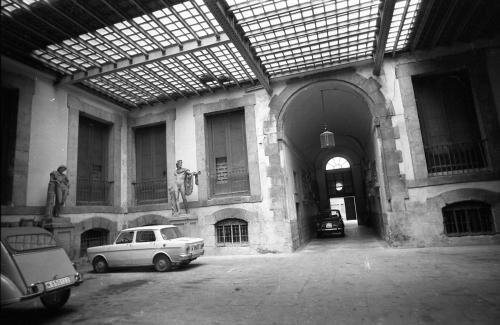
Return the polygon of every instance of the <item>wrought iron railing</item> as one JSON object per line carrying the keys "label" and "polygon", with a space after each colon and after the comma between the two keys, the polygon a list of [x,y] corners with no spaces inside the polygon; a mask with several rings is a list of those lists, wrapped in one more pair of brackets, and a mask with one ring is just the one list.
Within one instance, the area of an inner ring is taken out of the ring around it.
{"label": "wrought iron railing", "polygon": [[76,201],[77,205],[111,205],[110,200],[109,200],[113,182],[100,180],[90,180],[86,178],[78,178],[77,183]]}
{"label": "wrought iron railing", "polygon": [[430,146],[424,147],[429,176],[434,176],[458,174],[475,172],[487,167],[487,163],[485,151],[485,144],[482,140],[477,142],[461,143],[456,143],[441,145]]}
{"label": "wrought iron railing", "polygon": [[164,203],[168,201],[168,193],[167,178],[160,178],[146,181],[131,183],[134,185],[136,202],[138,204]]}

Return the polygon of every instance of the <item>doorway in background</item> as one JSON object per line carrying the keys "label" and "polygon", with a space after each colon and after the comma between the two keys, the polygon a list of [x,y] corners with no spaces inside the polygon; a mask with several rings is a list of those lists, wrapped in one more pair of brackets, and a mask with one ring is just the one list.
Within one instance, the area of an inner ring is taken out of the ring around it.
{"label": "doorway in background", "polygon": [[353,220],[357,220],[356,201],[354,196],[345,196],[347,197],[342,197],[330,198],[330,208],[340,210],[341,214],[344,221]]}

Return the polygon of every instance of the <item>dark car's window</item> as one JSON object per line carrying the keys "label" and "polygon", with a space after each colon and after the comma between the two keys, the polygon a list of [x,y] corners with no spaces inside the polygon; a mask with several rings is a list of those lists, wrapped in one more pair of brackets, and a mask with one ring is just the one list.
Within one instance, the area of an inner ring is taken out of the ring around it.
{"label": "dark car's window", "polygon": [[331,215],[337,217],[341,216],[340,215],[339,211],[334,211],[336,210],[332,211],[331,210]]}
{"label": "dark car's window", "polygon": [[170,227],[172,228],[165,228],[161,229],[161,234],[164,240],[174,239],[177,238],[182,237],[182,235],[179,229],[174,227]]}
{"label": "dark car's window", "polygon": [[22,251],[47,248],[57,247],[56,240],[55,242],[54,238],[49,234],[40,233],[42,234],[35,234],[19,235],[9,236],[7,239],[8,246],[12,249],[16,251]]}
{"label": "dark car's window", "polygon": [[116,244],[120,244],[131,243],[133,239],[133,236],[134,232],[132,231],[128,232],[122,232],[118,237],[116,241]]}
{"label": "dark car's window", "polygon": [[136,242],[154,242],[155,240],[155,236],[154,231],[147,230],[149,231],[138,231],[137,233]]}

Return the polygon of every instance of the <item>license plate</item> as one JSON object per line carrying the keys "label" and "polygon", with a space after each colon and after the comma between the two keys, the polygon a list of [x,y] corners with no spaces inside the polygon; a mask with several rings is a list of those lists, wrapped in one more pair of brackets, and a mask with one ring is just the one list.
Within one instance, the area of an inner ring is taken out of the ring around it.
{"label": "license plate", "polygon": [[326,226],[326,228],[330,229],[331,227],[332,229],[332,224],[331,223],[327,223]]}
{"label": "license plate", "polygon": [[71,281],[69,277],[65,277],[63,278],[62,278],[46,282],[45,281],[45,285],[47,290],[51,290],[57,288],[71,283]]}

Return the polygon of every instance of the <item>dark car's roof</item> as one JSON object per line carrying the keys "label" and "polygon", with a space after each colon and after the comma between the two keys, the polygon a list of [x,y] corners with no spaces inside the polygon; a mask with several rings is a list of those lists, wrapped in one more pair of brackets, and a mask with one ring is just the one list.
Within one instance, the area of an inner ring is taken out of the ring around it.
{"label": "dark car's roof", "polygon": [[334,209],[332,210],[324,210],[320,211],[317,217],[322,219],[335,218],[341,218],[341,214],[339,210]]}
{"label": "dark car's roof", "polygon": [[43,228],[37,227],[3,227],[5,228],[1,228],[1,240],[4,241],[7,237],[12,236],[21,235],[42,234],[47,234],[52,235],[50,232]]}

